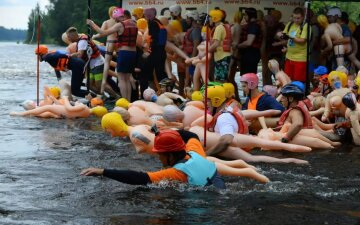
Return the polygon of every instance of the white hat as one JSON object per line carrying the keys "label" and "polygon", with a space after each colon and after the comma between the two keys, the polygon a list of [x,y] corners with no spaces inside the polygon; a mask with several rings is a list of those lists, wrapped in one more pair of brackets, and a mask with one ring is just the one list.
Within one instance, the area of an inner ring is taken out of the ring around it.
{"label": "white hat", "polygon": [[169,11],[171,12],[176,16],[180,16],[181,14],[182,9],[180,5],[173,5],[169,7]]}
{"label": "white hat", "polygon": [[187,17],[191,18],[196,21],[199,20],[199,15],[197,11],[187,11],[186,16]]}
{"label": "white hat", "polygon": [[327,13],[327,16],[336,16],[341,17],[341,10],[337,7],[333,7],[329,9]]}

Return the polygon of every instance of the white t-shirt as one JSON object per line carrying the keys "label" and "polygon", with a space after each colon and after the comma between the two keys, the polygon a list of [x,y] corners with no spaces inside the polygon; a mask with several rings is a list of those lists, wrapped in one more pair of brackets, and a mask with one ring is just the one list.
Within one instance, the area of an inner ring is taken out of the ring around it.
{"label": "white t-shirt", "polygon": [[[90,69],[93,69],[95,67],[100,66],[104,64],[104,59],[102,55],[99,55],[99,56],[95,58],[90,60]],[[88,47],[88,42],[85,40],[80,40],[78,43],[78,51],[83,50],[85,51],[85,55]]]}
{"label": "white t-shirt", "polygon": [[228,134],[233,135],[237,133],[239,128],[236,120],[232,114],[230,113],[222,113],[218,118],[215,126],[214,131],[222,136]]}

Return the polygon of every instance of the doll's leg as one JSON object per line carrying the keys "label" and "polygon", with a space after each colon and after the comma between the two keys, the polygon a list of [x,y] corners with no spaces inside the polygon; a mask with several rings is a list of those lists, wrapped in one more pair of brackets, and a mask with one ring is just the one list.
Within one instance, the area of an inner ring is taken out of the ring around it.
{"label": "doll's leg", "polygon": [[307,146],[313,148],[329,149],[333,149],[334,147],[330,144],[317,138],[310,137],[298,134],[291,140],[291,142],[289,143],[295,144]]}
{"label": "doll's leg", "polygon": [[269,156],[259,155],[252,155],[249,153],[239,148],[230,146],[224,151],[218,155],[229,159],[241,159],[247,162],[256,162],[277,163],[287,163],[304,164],[308,164],[308,162],[307,161],[293,158],[287,158],[281,159]]}
{"label": "doll's leg", "polygon": [[194,91],[199,91],[201,87],[201,83],[200,78],[201,80],[201,74],[199,66],[197,65],[195,68],[194,74],[193,77]]}
{"label": "doll's leg", "polygon": [[243,160],[240,159],[228,161],[219,159],[219,158],[214,157],[210,156],[205,157],[210,161],[224,164],[230,167],[237,168],[251,168],[255,170],[256,170],[256,167],[253,166],[248,164]]}
{"label": "doll's leg", "polygon": [[330,140],[324,136],[320,134],[320,133],[313,129],[303,129],[298,133],[305,136],[307,136],[317,138],[334,146],[339,146],[342,144],[339,142],[334,142]]}
{"label": "doll's leg", "polygon": [[337,66],[341,66],[344,65],[344,53],[345,55],[344,45],[338,45],[334,46],[334,54],[336,58]]}
{"label": "doll's leg", "polygon": [[221,163],[217,163],[216,161],[216,168],[220,175],[235,176],[242,176],[246,177],[251,178],[260,182],[265,183],[269,182],[270,181],[267,177],[256,172],[254,169],[250,168],[245,168],[241,169],[237,168],[233,168]]}
{"label": "doll's leg", "polygon": [[45,106],[38,107],[34,109],[22,112],[14,112],[10,113],[10,115],[15,116],[37,116],[45,112],[51,112],[57,115],[59,115],[59,113],[54,112],[53,109],[56,106],[54,105],[43,105]]}

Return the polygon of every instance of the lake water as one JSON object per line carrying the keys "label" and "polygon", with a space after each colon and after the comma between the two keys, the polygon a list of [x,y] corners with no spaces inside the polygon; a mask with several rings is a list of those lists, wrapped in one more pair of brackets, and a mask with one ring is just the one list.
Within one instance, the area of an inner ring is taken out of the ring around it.
{"label": "lake water", "polygon": [[[352,145],[345,145],[338,149],[318,151],[305,154],[282,152],[266,152],[254,151],[254,154],[264,154],[280,157],[295,157],[310,161],[309,166],[267,164],[259,163],[255,164],[259,171],[269,177],[271,182],[265,185],[245,178],[237,178],[224,177],[229,190],[221,192],[214,189],[189,188],[185,185],[170,185],[166,183],[149,186],[133,186],[124,184],[105,178],[83,177],[79,176],[81,169],[92,166],[146,171],[160,169],[160,162],[151,156],[136,154],[131,144],[126,140],[112,138],[102,131],[99,119],[94,118],[67,120],[10,117],[8,112],[24,110],[18,104],[27,99],[36,99],[36,59],[34,53],[35,46],[12,43],[0,43],[0,207],[0,224],[32,224],[36,225],[49,224],[160,224],[164,225],[181,224],[250,224],[285,225],[360,224],[360,148]],[[56,79],[52,69],[45,63],[41,63],[40,87],[56,85]]]}

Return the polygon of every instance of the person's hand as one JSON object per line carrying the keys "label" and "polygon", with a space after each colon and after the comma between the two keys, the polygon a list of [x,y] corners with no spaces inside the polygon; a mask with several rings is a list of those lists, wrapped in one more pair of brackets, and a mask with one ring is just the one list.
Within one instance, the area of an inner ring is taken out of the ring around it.
{"label": "person's hand", "polygon": [[189,58],[185,60],[185,64],[191,65],[189,64],[191,64],[193,59],[191,58]]}
{"label": "person's hand", "polygon": [[194,59],[192,62],[193,65],[197,65],[200,61],[200,59]]}
{"label": "person's hand", "polygon": [[103,175],[104,169],[96,168],[88,168],[83,170],[82,170],[80,174],[80,175],[85,176],[99,176]]}
{"label": "person's hand", "polygon": [[92,25],[93,23],[93,21],[89,19],[86,19],[86,24],[88,25]]}

